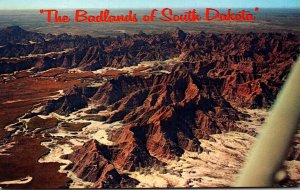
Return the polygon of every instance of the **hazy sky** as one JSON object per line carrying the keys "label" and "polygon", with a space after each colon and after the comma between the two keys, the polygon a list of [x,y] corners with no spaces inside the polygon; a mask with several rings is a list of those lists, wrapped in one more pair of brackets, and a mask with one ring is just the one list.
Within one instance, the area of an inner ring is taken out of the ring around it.
{"label": "hazy sky", "polygon": [[255,7],[266,8],[264,7],[273,8],[293,8],[300,7],[300,0],[0,0],[0,9],[31,9],[54,8],[157,8],[166,7],[170,8],[189,7],[210,7],[241,8]]}

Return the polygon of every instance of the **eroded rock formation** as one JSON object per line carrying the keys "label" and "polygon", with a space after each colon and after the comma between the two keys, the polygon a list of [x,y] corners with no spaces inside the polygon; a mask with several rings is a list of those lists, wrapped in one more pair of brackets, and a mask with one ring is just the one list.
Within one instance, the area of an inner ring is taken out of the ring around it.
{"label": "eroded rock formation", "polygon": [[[230,34],[208,34],[203,32],[198,34],[189,34],[179,29],[174,32],[160,34],[148,35],[142,32],[132,36],[126,35],[115,38],[93,38],[89,36],[53,35],[47,35],[29,32],[17,27],[12,27],[0,31],[0,73],[9,73],[30,69],[31,74],[38,72],[42,77],[46,77],[48,73],[39,73],[48,69],[63,67],[62,71],[52,72],[58,75],[67,74],[65,70],[74,68],[82,70],[94,71],[106,67],[113,67],[117,72],[109,77],[100,72],[92,76],[102,83],[88,86],[91,81],[82,82],[81,85],[66,89],[57,99],[47,101],[43,109],[38,112],[27,115],[28,118],[36,116],[32,121],[38,124],[45,121],[35,115],[47,115],[53,112],[63,115],[68,115],[91,104],[100,108],[86,111],[87,117],[97,116],[101,117],[101,121],[108,123],[120,122],[123,126],[109,135],[113,145],[104,145],[95,140],[88,141],[66,157],[74,163],[69,166],[78,177],[86,181],[94,182],[94,188],[122,188],[135,186],[138,182],[124,173],[142,167],[147,167],[157,163],[163,165],[165,160],[178,158],[186,151],[201,152],[202,148],[199,139],[208,139],[209,135],[223,132],[234,131],[244,132],[254,136],[256,132],[250,128],[239,128],[235,122],[248,116],[242,113],[236,108],[268,108],[272,104],[300,50],[299,35],[291,34],[266,33]],[[137,65],[142,61],[162,61],[172,59],[174,63],[169,65],[165,62],[153,66],[141,75],[137,75],[116,69]],[[292,149],[288,159],[298,159],[299,155],[297,151]],[[102,111],[106,111],[104,115],[96,115]]]}

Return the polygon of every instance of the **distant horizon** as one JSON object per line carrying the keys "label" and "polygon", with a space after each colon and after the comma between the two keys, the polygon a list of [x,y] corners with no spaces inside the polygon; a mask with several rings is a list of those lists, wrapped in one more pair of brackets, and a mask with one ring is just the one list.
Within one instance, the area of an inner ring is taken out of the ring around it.
{"label": "distant horizon", "polygon": [[174,0],[170,1],[164,0],[153,0],[149,1],[135,0],[87,0],[83,1],[73,0],[53,0],[49,1],[33,0],[0,0],[0,10],[25,10],[48,9],[102,9],[145,9],[162,8],[166,7],[175,9],[176,8],[193,8],[197,7],[202,8],[210,7],[215,8],[253,8],[257,7],[262,8],[272,8],[287,9],[294,8],[292,9],[300,8],[300,1],[298,0],[235,0],[189,0],[185,1],[179,0]]}

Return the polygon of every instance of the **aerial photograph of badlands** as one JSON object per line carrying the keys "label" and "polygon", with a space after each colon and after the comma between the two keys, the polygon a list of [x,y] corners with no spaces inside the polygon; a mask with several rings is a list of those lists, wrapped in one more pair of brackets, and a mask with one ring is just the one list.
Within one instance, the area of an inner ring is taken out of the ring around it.
{"label": "aerial photograph of badlands", "polygon": [[[12,11],[0,10],[0,187],[12,189],[17,188],[29,189],[62,188],[183,188],[232,187],[243,165],[249,151],[269,114],[272,106],[292,67],[300,53],[300,9],[285,8],[281,9],[261,8],[254,22],[239,22],[163,23],[158,21],[151,23],[75,23],[63,24],[47,23],[45,16],[40,14],[39,10],[29,10]],[[284,178],[274,183],[273,187],[300,187],[300,130],[299,128],[290,147],[282,168],[286,171]],[[141,15],[149,13],[152,9],[138,9],[136,14]],[[17,0],[0,1],[0,8],[6,4],[13,4]],[[113,9],[115,14],[121,14],[129,10]],[[73,14],[72,10],[62,10],[64,14]],[[90,12],[98,13],[100,9],[91,9]]]}

